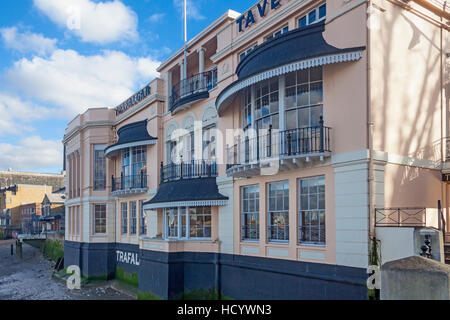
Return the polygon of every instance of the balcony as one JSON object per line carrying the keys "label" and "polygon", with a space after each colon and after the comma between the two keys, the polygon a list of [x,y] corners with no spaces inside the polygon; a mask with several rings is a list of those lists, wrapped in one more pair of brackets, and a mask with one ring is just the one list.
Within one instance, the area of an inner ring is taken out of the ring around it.
{"label": "balcony", "polygon": [[161,163],[161,183],[176,181],[186,179],[214,178],[218,176],[217,170],[217,166],[215,162],[210,162],[202,161],[200,162],[186,163],[176,164],[172,164],[164,166]]}
{"label": "balcony", "polygon": [[322,119],[319,126],[280,131],[269,129],[266,134],[261,134],[257,137],[251,138],[247,137],[243,140],[231,147],[227,149],[227,175],[235,177],[250,177],[260,175],[275,174],[279,172],[301,168],[313,163],[324,161],[325,158],[331,156],[331,149],[330,136],[331,128],[324,126]]}
{"label": "balcony", "polygon": [[142,171],[140,175],[135,175],[125,176],[122,174],[120,178],[115,178],[113,175],[111,183],[112,188],[111,192],[113,196],[127,195],[134,194],[138,194],[147,192],[148,186],[147,182],[148,176]]}
{"label": "balcony", "polygon": [[209,91],[217,86],[217,69],[213,69],[213,70],[201,73],[188,78],[183,80],[178,83],[172,88],[171,105],[170,112],[175,112],[179,107],[184,106],[188,106],[196,101],[204,99],[209,98]]}
{"label": "balcony", "polygon": [[217,206],[226,205],[228,201],[228,197],[220,194],[216,181],[217,173],[217,166],[215,162],[201,161],[202,162],[183,163],[177,164],[161,165],[160,173],[161,177],[161,183],[155,196],[149,201],[143,204],[145,209],[155,209],[181,207],[194,207]]}

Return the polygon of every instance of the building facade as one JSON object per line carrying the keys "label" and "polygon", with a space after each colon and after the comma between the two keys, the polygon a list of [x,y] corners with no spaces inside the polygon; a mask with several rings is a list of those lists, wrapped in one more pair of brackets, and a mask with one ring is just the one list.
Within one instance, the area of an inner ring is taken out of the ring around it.
{"label": "building facade", "polygon": [[65,193],[52,193],[45,195],[41,205],[42,209],[42,215],[39,217],[40,229],[41,232],[65,232],[65,205],[66,197]]}
{"label": "building facade", "polygon": [[175,300],[184,293],[201,289],[215,290],[225,296],[238,299],[367,299],[366,281],[372,243],[376,239],[377,213],[393,208],[420,208],[438,215],[438,200],[442,205],[441,213],[447,219],[449,205],[448,188],[442,178],[445,171],[449,86],[448,68],[450,47],[448,33],[449,11],[428,1],[377,0],[373,1],[262,0],[241,14],[230,10],[221,16],[188,43],[186,59],[182,48],[161,64],[157,71],[162,75],[116,108],[89,109],[68,124],[64,141],[67,155],[65,265],[79,265],[85,276],[113,278],[118,271],[137,275],[140,291]]}
{"label": "building facade", "polygon": [[23,204],[20,206],[21,218],[21,234],[36,234],[40,232],[40,228],[39,219],[42,215],[42,203],[31,203],[27,204]]}
{"label": "building facade", "polygon": [[52,191],[52,187],[45,185],[29,185],[17,184],[11,186],[0,189],[0,211],[4,214],[8,213],[11,219],[10,224],[20,229],[22,225],[21,206],[24,204],[37,203],[41,203],[43,198],[45,194]]}

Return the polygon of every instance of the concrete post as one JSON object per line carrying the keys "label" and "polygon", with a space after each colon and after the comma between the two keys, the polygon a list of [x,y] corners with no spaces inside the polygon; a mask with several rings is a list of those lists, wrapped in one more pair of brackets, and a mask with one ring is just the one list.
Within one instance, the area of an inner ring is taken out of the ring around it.
{"label": "concrete post", "polygon": [[381,269],[381,293],[380,291],[381,300],[450,300],[450,266],[432,259],[416,256],[410,257],[385,263]]}

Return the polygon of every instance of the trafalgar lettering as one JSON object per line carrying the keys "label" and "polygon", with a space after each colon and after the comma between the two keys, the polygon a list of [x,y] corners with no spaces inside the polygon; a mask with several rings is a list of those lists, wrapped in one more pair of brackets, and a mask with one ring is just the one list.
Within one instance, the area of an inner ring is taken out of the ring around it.
{"label": "trafalgar lettering", "polygon": [[151,87],[148,85],[137,93],[115,108],[116,112],[116,116],[124,112],[132,107],[141,101],[149,95],[151,94]]}
{"label": "trafalgar lettering", "polygon": [[118,250],[116,251],[117,255],[117,262],[119,262],[139,266],[140,264],[138,253],[127,252],[123,252],[123,251]]}
{"label": "trafalgar lettering", "polygon": [[[243,27],[247,28],[256,22],[255,19],[255,14],[252,9],[251,9],[245,14],[244,14],[237,19],[236,22],[238,25],[239,32],[243,32]],[[280,0],[263,0],[263,1],[257,4],[257,12],[256,14],[259,14],[259,17],[262,18],[266,15],[267,9],[269,6],[269,1],[271,10],[274,10],[281,6]]]}

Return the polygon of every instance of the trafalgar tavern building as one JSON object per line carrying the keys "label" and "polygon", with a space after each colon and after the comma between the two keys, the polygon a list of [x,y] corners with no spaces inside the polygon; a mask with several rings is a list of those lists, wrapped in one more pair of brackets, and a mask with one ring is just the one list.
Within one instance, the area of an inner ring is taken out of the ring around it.
{"label": "trafalgar tavern building", "polygon": [[64,140],[67,168],[65,266],[79,265],[84,276],[112,278],[126,275],[135,279],[140,292],[172,300],[194,290],[213,290],[227,297],[240,299],[367,299],[367,269],[379,252],[400,251],[411,245],[412,238],[400,237],[407,223],[391,220],[390,209],[396,208],[410,218],[412,209],[432,217],[424,222],[445,233],[450,197],[446,179],[449,167],[445,139],[449,134],[449,9],[438,5],[443,1],[357,0],[261,0],[243,13],[228,10],[187,43],[187,55],[182,47],[159,66],[160,76],[116,108],[93,108],[79,115],[68,124]]}

